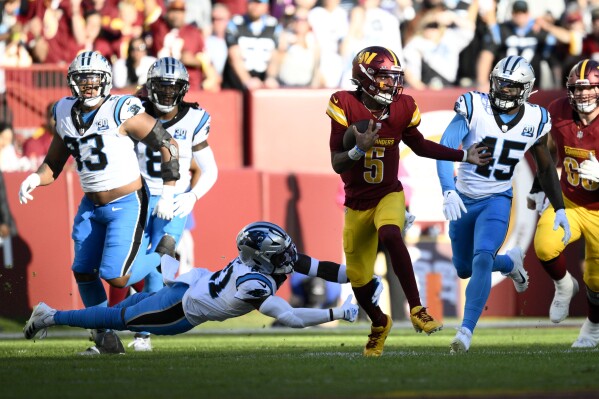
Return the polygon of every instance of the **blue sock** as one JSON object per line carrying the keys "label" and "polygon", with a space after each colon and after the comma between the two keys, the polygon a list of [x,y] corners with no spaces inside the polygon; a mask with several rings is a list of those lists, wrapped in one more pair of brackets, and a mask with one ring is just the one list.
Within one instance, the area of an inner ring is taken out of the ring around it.
{"label": "blue sock", "polygon": [[473,332],[481,315],[489,295],[491,287],[491,276],[493,265],[493,258],[491,254],[485,252],[476,254],[473,260],[472,275],[469,281],[466,289],[465,296],[464,318],[462,323],[462,327],[466,327]]}
{"label": "blue sock", "polygon": [[513,270],[514,264],[511,258],[507,255],[497,255],[493,264],[493,272],[498,271],[502,273],[503,274],[507,274],[511,272]]}
{"label": "blue sock", "polygon": [[81,299],[85,307],[87,308],[95,306],[100,306],[107,307],[107,298],[105,290],[101,281],[98,277],[96,280],[90,281],[77,282],[78,287]]}
{"label": "blue sock", "polygon": [[131,269],[131,274],[128,281],[127,286],[134,284],[143,279],[149,274],[155,271],[160,264],[160,255],[156,252],[151,253],[139,256],[135,260]]}
{"label": "blue sock", "polygon": [[123,330],[127,328],[121,317],[121,309],[117,308],[100,307],[96,306],[80,310],[62,311],[57,311],[54,316],[54,320],[57,325],[66,325],[74,327],[78,327],[92,329],[108,329]]}

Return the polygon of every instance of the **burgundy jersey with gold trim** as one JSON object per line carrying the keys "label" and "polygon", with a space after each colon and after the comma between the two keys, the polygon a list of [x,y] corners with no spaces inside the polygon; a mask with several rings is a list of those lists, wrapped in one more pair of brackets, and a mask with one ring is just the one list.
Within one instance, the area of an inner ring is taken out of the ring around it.
{"label": "burgundy jersey with gold trim", "polygon": [[589,159],[589,154],[593,153],[596,157],[599,146],[599,118],[594,119],[589,126],[583,126],[575,112],[570,106],[567,96],[553,101],[548,108],[553,121],[551,135],[557,147],[558,161],[562,168],[560,179],[561,188],[565,196],[575,203],[591,210],[599,210],[599,184],[586,179],[581,179],[577,171],[580,164],[584,161]]}

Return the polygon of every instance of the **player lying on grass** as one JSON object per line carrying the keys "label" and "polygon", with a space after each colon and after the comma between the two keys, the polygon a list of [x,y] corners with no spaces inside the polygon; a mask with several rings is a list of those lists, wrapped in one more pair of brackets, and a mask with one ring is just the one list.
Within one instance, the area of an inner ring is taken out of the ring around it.
{"label": "player lying on grass", "polygon": [[[339,282],[347,282],[345,266],[330,262],[322,262],[303,254],[298,254],[291,237],[280,227],[268,222],[255,222],[244,227],[237,236],[238,257],[233,260],[222,270],[214,272],[199,267],[175,278],[175,274],[179,267],[178,261],[166,254],[160,261],[166,287],[154,293],[136,293],[114,307],[93,307],[80,310],[58,311],[41,302],[36,306],[24,329],[25,339],[32,339],[42,330],[41,338],[46,337],[46,328],[55,325],[65,325],[90,329],[101,328],[119,330],[144,331],[160,335],[174,335],[183,333],[207,321],[221,321],[246,314],[255,309],[289,327],[300,328],[341,319],[352,322],[356,320],[359,307],[351,303],[351,296],[346,299],[342,306],[330,309],[293,308],[282,298],[274,294],[295,267],[303,271]],[[377,302],[380,295],[380,288],[372,299]],[[379,279],[375,276],[376,284],[382,288]]]}

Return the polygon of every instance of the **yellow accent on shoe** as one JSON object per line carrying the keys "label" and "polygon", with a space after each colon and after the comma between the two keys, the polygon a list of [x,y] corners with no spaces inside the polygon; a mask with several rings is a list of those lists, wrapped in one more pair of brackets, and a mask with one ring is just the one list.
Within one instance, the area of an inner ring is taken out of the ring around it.
{"label": "yellow accent on shoe", "polygon": [[371,334],[367,337],[369,338],[362,354],[367,357],[378,357],[382,355],[384,344],[387,337],[391,329],[392,325],[392,318],[388,315],[386,315],[387,319],[387,325],[378,327],[371,326]]}
{"label": "yellow accent on shoe", "polygon": [[442,330],[443,324],[433,319],[427,312],[425,307],[421,306],[417,306],[411,309],[410,316],[411,321],[416,332],[420,333],[424,331],[428,335],[438,331]]}

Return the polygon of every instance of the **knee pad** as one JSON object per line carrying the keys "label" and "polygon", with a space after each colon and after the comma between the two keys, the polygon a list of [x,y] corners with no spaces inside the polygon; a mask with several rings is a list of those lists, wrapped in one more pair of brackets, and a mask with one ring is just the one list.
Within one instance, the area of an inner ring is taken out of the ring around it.
{"label": "knee pad", "polygon": [[590,303],[595,306],[599,306],[599,292],[592,291],[587,285],[586,290],[587,297]]}
{"label": "knee pad", "polygon": [[74,279],[75,277],[76,282],[91,282],[96,280],[100,278],[98,273],[91,273],[93,274],[85,273],[80,273],[73,271]]}

